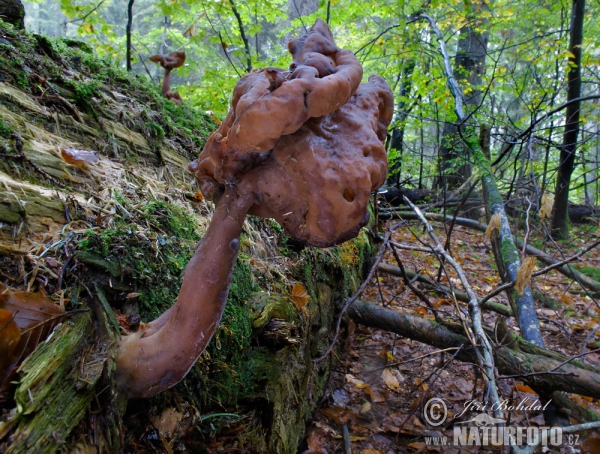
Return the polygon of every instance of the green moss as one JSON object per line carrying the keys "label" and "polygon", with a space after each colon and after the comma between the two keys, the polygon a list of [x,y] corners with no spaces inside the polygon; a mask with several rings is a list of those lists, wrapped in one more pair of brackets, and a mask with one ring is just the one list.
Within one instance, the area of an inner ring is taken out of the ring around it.
{"label": "green moss", "polygon": [[573,265],[576,269],[586,276],[598,281],[600,281],[600,268],[592,267],[591,266]]}
{"label": "green moss", "polygon": [[9,139],[13,132],[11,128],[5,125],[5,124],[0,117],[0,137],[7,139]]}
{"label": "green moss", "polygon": [[146,122],[145,125],[147,129],[148,129],[151,136],[158,138],[164,138],[165,136],[165,132],[162,126],[158,124],[151,122]]}
{"label": "green moss", "polygon": [[[99,268],[117,278],[111,282],[112,288],[122,288],[126,286],[139,293],[140,314],[145,322],[154,319],[171,306],[176,301],[185,267],[195,250],[195,246],[200,237],[197,230],[197,224],[193,217],[180,208],[163,202],[153,201],[145,207],[139,219],[132,219],[127,222],[120,221],[115,228],[97,232],[89,232],[80,245],[80,250],[77,254],[78,259],[93,267]],[[148,230],[132,229],[133,225],[147,226]]]}
{"label": "green moss", "polygon": [[502,241],[501,246],[501,251],[503,262],[507,264],[513,263],[519,260],[519,254],[515,246],[513,241],[509,238],[505,237]]}

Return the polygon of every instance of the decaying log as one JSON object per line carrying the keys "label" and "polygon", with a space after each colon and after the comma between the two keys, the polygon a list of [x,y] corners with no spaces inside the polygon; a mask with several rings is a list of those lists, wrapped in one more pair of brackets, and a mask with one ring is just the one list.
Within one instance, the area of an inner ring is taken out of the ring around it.
{"label": "decaying log", "polygon": [[[536,389],[551,391],[558,390],[597,398],[600,397],[600,371],[579,367],[581,363],[573,361],[563,365],[563,361],[556,359],[556,352],[549,352],[548,356],[513,350],[506,346],[495,346],[494,351],[494,359],[500,373],[504,375],[520,375],[525,382]],[[348,314],[355,322],[368,326],[393,332],[413,340],[427,344],[437,348],[461,347],[456,357],[461,361],[477,363],[477,358],[467,338],[432,320],[399,312],[357,300],[350,308]],[[538,347],[537,353],[544,353],[547,351]],[[530,344],[520,339],[520,344]]]}

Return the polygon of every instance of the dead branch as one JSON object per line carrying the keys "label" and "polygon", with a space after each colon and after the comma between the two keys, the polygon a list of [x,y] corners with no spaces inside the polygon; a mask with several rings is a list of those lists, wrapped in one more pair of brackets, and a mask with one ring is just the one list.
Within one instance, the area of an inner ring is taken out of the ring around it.
{"label": "dead branch", "polygon": [[[477,297],[460,265],[450,255],[443,247],[437,238],[431,226],[418,208],[416,208],[405,196],[405,201],[413,210],[426,228],[429,235],[435,245],[433,249],[453,267],[459,276],[462,284],[469,297],[469,311],[473,325],[473,329],[479,343],[482,347],[482,358],[479,362],[482,368],[485,372],[488,387],[493,403],[500,402],[495,378],[494,367],[494,360],[492,348],[483,329],[481,310],[479,304]],[[501,416],[500,410],[496,408],[495,413],[497,417]]]}
{"label": "dead branch", "polygon": [[[526,245],[526,250],[528,254],[534,256],[540,261],[548,266],[552,265],[554,270],[576,281],[583,287],[595,292],[600,292],[600,282],[594,280],[567,265],[570,260],[560,262],[544,252],[530,245]],[[468,218],[457,217],[455,222],[459,225],[482,232],[486,231],[487,225]],[[443,222],[450,222],[453,217],[437,213],[423,213],[427,219]],[[418,219],[415,213],[406,211],[396,212],[391,217],[395,219],[402,219],[406,220],[413,219]],[[520,240],[516,239],[516,245],[521,249],[524,243]],[[586,252],[592,248],[586,248]],[[538,275],[536,271],[533,276]],[[561,266],[554,268],[558,264]],[[564,265],[559,264],[564,262]],[[582,255],[578,255],[578,258]]]}

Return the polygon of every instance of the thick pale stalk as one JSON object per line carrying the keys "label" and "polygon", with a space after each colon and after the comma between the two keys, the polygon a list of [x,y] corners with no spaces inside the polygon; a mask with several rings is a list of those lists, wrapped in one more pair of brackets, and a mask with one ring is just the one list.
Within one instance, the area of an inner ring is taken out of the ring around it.
{"label": "thick pale stalk", "polygon": [[221,318],[227,299],[233,266],[239,250],[239,239],[248,209],[256,200],[253,195],[238,196],[235,188],[229,188],[218,202],[214,215],[200,246],[185,269],[181,290],[175,306],[155,321],[141,327],[139,331],[123,337],[119,346],[116,379],[118,387],[131,398],[143,398],[150,397],[178,383],[187,373],[211,339]]}

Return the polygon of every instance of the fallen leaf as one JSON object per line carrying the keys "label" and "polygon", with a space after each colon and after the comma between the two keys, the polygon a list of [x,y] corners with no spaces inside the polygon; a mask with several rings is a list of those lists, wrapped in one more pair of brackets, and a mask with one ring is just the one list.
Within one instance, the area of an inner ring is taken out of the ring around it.
{"label": "fallen leaf", "polygon": [[321,414],[333,422],[340,424],[348,424],[351,420],[355,420],[358,415],[354,412],[345,408],[338,406],[334,406],[321,410]]}
{"label": "fallen leaf", "polygon": [[177,411],[173,408],[168,408],[163,411],[160,417],[156,417],[151,420],[152,424],[159,432],[163,437],[171,438],[175,433],[179,427],[180,423],[183,418],[183,414]]}
{"label": "fallen leaf", "polygon": [[61,149],[61,155],[67,163],[80,168],[85,168],[89,164],[98,163],[99,159],[93,151],[89,151],[76,149],[70,149]]}
{"label": "fallen leaf", "polygon": [[0,371],[5,371],[8,367],[13,354],[18,344],[21,337],[21,331],[14,319],[14,314],[11,312],[4,309],[0,309]]}
{"label": "fallen leaf", "polygon": [[312,429],[309,433],[307,441],[308,449],[303,454],[327,454],[328,452],[324,446],[327,440],[327,432],[323,428],[317,427]]}
{"label": "fallen leaf", "polygon": [[[0,296],[0,309],[3,309],[4,319],[9,317],[6,313],[15,318],[7,324],[6,328],[13,330],[15,325],[20,331],[20,337],[16,347],[12,348],[12,354],[9,358],[4,357],[3,365],[0,369],[0,402],[5,398],[4,394],[16,374],[17,369],[20,364],[37,346],[41,342],[46,339],[56,325],[62,320],[63,310],[52,301],[38,294],[29,292],[15,292],[6,289]],[[7,335],[14,340],[14,330],[11,334]],[[0,327],[4,326],[5,322],[0,322]]]}
{"label": "fallen leaf", "polygon": [[290,293],[293,301],[297,308],[301,308],[305,306],[312,298],[307,294],[306,290],[302,284],[297,283],[293,287]]}
{"label": "fallen leaf", "polygon": [[514,387],[515,389],[520,391],[523,392],[533,394],[537,394],[533,389],[526,385],[520,384],[516,384]]}
{"label": "fallen leaf", "polygon": [[365,389],[365,392],[370,399],[371,403],[378,403],[385,402],[386,398],[382,394],[378,392],[373,390],[368,384]]}
{"label": "fallen leaf", "polygon": [[366,402],[361,406],[360,411],[360,413],[367,413],[371,410],[372,406],[370,402]]}
{"label": "fallen leaf", "polygon": [[401,390],[400,384],[398,379],[396,376],[390,369],[387,368],[382,372],[381,377],[385,383],[391,390],[396,392],[400,392]]}
{"label": "fallen leaf", "polygon": [[350,374],[346,374],[345,379],[346,377],[347,382],[351,383],[358,389],[363,389],[367,387],[368,385],[362,381]]}

